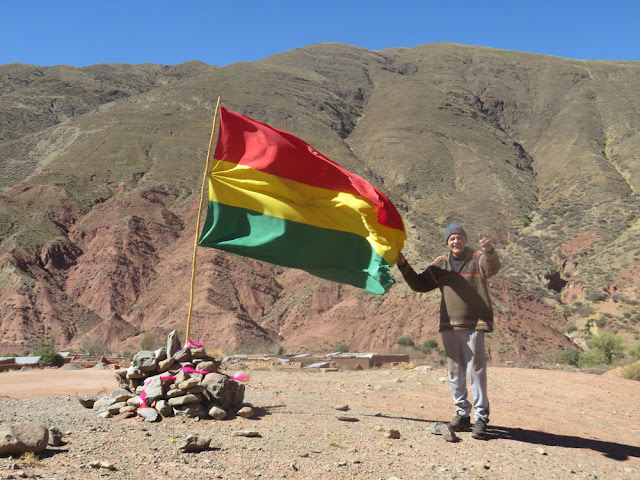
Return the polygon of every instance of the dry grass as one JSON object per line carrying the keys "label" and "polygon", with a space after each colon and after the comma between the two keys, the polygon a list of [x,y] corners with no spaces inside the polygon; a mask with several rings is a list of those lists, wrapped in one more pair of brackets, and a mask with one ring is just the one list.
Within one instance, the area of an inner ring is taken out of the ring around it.
{"label": "dry grass", "polygon": [[247,370],[256,371],[272,371],[274,368],[273,364],[269,361],[253,361],[247,363]]}
{"label": "dry grass", "polygon": [[206,350],[206,354],[210,357],[214,358],[215,359],[220,359],[224,357],[226,355],[220,349],[214,348],[207,348]]}
{"label": "dry grass", "polygon": [[24,452],[20,457],[20,462],[25,465],[35,465],[39,463],[40,462],[40,458],[33,452]]}
{"label": "dry grass", "polygon": [[637,362],[628,366],[623,369],[621,374],[623,378],[638,381],[640,381],[640,362]]}
{"label": "dry grass", "polygon": [[404,370],[413,370],[416,366],[416,364],[412,362],[407,362],[409,363],[404,363],[400,364],[400,368]]}

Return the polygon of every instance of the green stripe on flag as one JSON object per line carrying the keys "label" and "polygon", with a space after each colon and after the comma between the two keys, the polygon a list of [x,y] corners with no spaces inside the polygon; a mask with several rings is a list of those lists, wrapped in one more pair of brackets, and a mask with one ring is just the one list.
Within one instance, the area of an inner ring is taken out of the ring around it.
{"label": "green stripe on flag", "polygon": [[384,294],[394,283],[389,271],[389,264],[375,252],[365,238],[355,234],[343,231],[326,229],[262,214],[254,211],[210,201],[205,222],[199,242],[200,246],[215,248],[283,266],[302,269],[318,277],[363,288],[375,294]]}

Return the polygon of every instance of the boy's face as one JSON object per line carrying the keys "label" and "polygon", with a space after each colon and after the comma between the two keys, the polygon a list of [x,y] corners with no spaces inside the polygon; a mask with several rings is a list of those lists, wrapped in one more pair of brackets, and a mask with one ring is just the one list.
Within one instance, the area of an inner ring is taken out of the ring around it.
{"label": "boy's face", "polygon": [[458,234],[452,234],[447,241],[447,245],[449,249],[455,257],[460,257],[466,247],[467,239],[464,235]]}

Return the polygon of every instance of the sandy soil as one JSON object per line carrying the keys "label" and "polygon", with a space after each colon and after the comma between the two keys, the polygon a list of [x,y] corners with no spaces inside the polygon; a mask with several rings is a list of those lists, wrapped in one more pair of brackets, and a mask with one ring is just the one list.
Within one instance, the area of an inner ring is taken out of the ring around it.
{"label": "sandy soil", "polygon": [[[395,368],[338,372],[262,370],[252,371],[244,402],[253,405],[257,415],[252,420],[238,417],[223,421],[171,418],[148,424],[138,419],[101,419],[94,411],[83,408],[75,399],[76,394],[99,395],[116,387],[112,371],[87,369],[79,371],[52,370],[0,373],[0,424],[30,420],[57,427],[65,433],[62,447],[50,447],[35,460],[0,458],[0,479],[13,478],[18,470],[29,476],[61,479],[89,479],[106,477],[116,479],[218,478],[392,479],[510,479],[635,479],[640,478],[640,383],[608,375],[597,376],[585,373],[511,368],[491,368],[489,373],[492,414],[487,441],[473,440],[468,432],[459,434],[460,442],[450,443],[428,431],[432,423],[450,421],[453,410],[443,368],[425,372]],[[177,448],[188,434],[206,435],[212,438],[211,449],[198,453],[181,453]],[[117,470],[89,468],[90,460],[111,462]],[[233,435],[240,430],[254,430],[261,436],[252,438]],[[398,429],[400,439],[386,438],[387,429]],[[348,413],[335,410],[335,405],[349,405]],[[340,421],[338,415],[352,416],[354,421]]]}
{"label": "sandy soil", "polygon": [[74,395],[106,395],[118,387],[113,370],[102,370],[90,369],[74,370],[46,369],[44,370],[12,371],[0,373],[0,396],[8,397],[12,399],[18,399],[52,397]]}

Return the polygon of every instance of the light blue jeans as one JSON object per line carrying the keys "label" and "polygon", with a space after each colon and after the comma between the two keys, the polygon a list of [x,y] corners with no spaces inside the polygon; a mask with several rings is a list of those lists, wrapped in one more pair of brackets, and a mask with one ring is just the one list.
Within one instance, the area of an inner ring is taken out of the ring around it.
{"label": "light blue jeans", "polygon": [[481,419],[488,423],[489,419],[489,401],[487,393],[487,371],[484,336],[484,331],[478,330],[449,330],[441,332],[443,343],[448,363],[448,374],[453,399],[458,415],[470,417],[472,406],[468,399],[467,376],[470,380],[473,399],[473,407],[475,411],[475,420]]}

